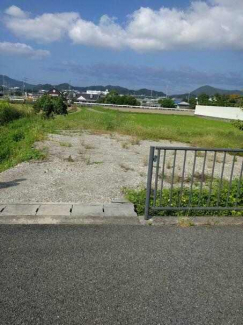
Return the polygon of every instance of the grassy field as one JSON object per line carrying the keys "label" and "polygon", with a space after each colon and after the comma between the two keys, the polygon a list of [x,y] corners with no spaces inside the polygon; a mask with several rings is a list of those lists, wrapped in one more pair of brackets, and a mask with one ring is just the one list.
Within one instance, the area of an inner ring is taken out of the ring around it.
{"label": "grassy field", "polygon": [[133,136],[143,139],[153,139],[151,140],[167,139],[173,141],[185,142],[193,146],[236,148],[243,148],[243,132],[235,128],[231,123],[188,116],[164,115],[121,112],[99,108],[95,108],[96,112],[83,109],[79,112],[72,114],[65,118],[61,117],[53,121],[58,129],[89,129],[97,131],[103,131],[116,132]]}
{"label": "grassy field", "polygon": [[[214,147],[223,148],[243,148],[243,132],[237,129],[230,123],[221,121],[209,120],[196,117],[185,116],[133,113],[115,111],[101,108],[93,108],[93,111],[83,108],[78,111],[65,116],[59,116],[54,119],[49,120],[45,120],[40,117],[31,114],[27,117],[14,121],[4,126],[0,126],[0,172],[21,162],[33,159],[39,159],[44,157],[44,154],[37,151],[33,146],[35,142],[44,139],[47,133],[56,133],[62,130],[90,130],[94,132],[102,133],[106,132],[111,133],[116,132],[123,134],[130,135],[140,139],[149,139],[154,140],[167,139],[173,141],[185,142],[193,146]],[[30,110],[29,106],[19,106],[19,109]]]}

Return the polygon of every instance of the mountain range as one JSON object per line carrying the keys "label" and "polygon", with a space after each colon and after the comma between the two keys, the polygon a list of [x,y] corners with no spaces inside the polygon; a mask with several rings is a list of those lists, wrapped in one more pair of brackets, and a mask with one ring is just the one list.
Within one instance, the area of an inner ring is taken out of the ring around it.
{"label": "mountain range", "polygon": [[[99,90],[104,91],[107,89],[110,91],[115,90],[119,93],[125,95],[137,95],[150,96],[152,95],[156,97],[161,97],[165,96],[165,93],[161,91],[157,91],[144,88],[137,90],[133,90],[123,87],[110,85],[104,86],[99,85],[93,86],[83,87],[73,86],[67,83],[62,83],[57,85],[45,84],[40,84],[36,85],[13,79],[7,76],[0,75],[0,84],[10,87],[18,87],[23,88],[23,85],[27,89],[31,90],[38,91],[42,89],[49,90],[54,87],[59,90],[74,89],[81,92],[85,92],[87,90]],[[196,97],[203,93],[208,94],[206,95],[212,96],[216,94],[227,94],[225,95],[234,94],[243,95],[243,91],[239,90],[232,90],[220,89],[207,85],[190,92],[190,96]],[[189,93],[183,94],[175,94],[169,97],[176,97],[181,98],[188,97]]]}
{"label": "mountain range", "polygon": [[197,89],[192,92],[191,91],[191,95],[198,96],[203,93],[208,94],[206,95],[212,96],[216,94],[227,95],[234,94],[239,95],[243,95],[243,91],[237,90],[228,90],[215,88],[207,85],[202,87],[201,87]]}
{"label": "mountain range", "polygon": [[23,86],[27,89],[36,91],[41,90],[49,90],[54,87],[60,91],[70,89],[74,89],[81,92],[85,92],[87,90],[99,90],[103,91],[107,90],[112,91],[110,90],[115,90],[119,93],[125,95],[138,95],[151,96],[151,94],[154,96],[161,97],[166,96],[164,92],[147,89],[132,90],[130,89],[118,86],[109,85],[105,86],[99,85],[84,87],[73,86],[67,83],[62,83],[57,85],[45,84],[41,84],[35,85],[31,84],[21,81],[13,79],[7,76],[0,75],[0,80],[1,80],[0,84],[4,85],[8,87],[19,87],[23,90]]}

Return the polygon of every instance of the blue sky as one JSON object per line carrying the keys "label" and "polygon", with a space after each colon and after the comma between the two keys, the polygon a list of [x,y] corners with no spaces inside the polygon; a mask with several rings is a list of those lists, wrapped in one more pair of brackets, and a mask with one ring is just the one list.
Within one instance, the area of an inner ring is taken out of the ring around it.
{"label": "blue sky", "polygon": [[25,79],[31,83],[50,83],[54,84],[66,82],[79,86],[114,84],[134,89],[146,87],[171,93],[186,92],[206,84],[222,88],[235,89],[243,89],[242,65],[243,61],[243,37],[241,32],[243,28],[243,0],[207,0],[201,2],[184,0],[112,0],[94,1],[71,0],[67,1],[47,0],[38,1],[32,0],[0,0],[0,73],[18,79]]}

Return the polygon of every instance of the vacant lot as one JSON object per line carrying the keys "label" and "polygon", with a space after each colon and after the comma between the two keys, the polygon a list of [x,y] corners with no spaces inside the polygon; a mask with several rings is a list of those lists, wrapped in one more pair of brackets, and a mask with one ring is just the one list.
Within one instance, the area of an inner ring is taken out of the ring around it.
{"label": "vacant lot", "polygon": [[[45,141],[37,142],[34,148],[45,152],[46,158],[40,161],[25,162],[0,174],[0,195],[2,203],[33,202],[66,202],[99,203],[109,202],[113,199],[123,197],[123,188],[145,188],[146,182],[149,147],[153,145],[171,146],[186,146],[186,143],[172,142],[167,140],[159,141],[140,140],[136,137],[124,136],[117,133],[107,134],[95,134],[85,131],[76,132],[64,131],[59,134],[51,134]],[[165,187],[170,184],[174,153],[170,151],[167,156]],[[179,185],[183,161],[183,153],[178,153],[176,161],[178,168],[174,180]],[[193,155],[188,153],[188,161],[185,182],[190,178],[193,166]],[[231,166],[233,157],[227,155],[224,177],[229,178],[231,170]],[[203,157],[197,157],[196,172],[199,181],[203,164]],[[205,172],[207,176],[211,172],[213,156],[209,153]],[[222,155],[218,155],[218,163],[214,175],[219,178],[222,165]],[[243,158],[239,157],[235,163],[235,175],[239,175]],[[188,180],[188,187],[191,182]]]}
{"label": "vacant lot", "polygon": [[138,139],[159,141],[164,140],[174,141],[186,143],[193,146],[236,148],[243,148],[243,132],[237,129],[230,123],[220,121],[208,120],[191,116],[184,116],[120,112],[116,111],[98,108],[89,109],[83,108],[82,109],[65,117],[61,116],[57,117],[53,120],[44,120],[37,116],[29,116],[0,127],[0,172],[14,166],[19,163],[33,159],[37,159],[44,158],[45,153],[37,151],[34,146],[34,142],[42,140],[50,133],[60,133],[60,130],[75,130],[77,131],[90,130],[94,133],[99,134],[105,133],[110,134],[117,133],[134,137]]}
{"label": "vacant lot", "polygon": [[[66,202],[99,203],[109,202],[114,198],[123,198],[122,187],[144,187],[146,183],[146,179],[148,155],[150,145],[170,145],[169,141],[160,142],[144,141],[139,141],[135,138],[128,136],[101,134],[98,135],[85,132],[79,133],[71,133],[67,131],[61,134],[56,134],[49,135],[48,140],[36,143],[36,148],[46,151],[46,159],[42,161],[26,162],[19,165],[0,174],[0,192],[1,202],[7,203],[28,202]],[[180,145],[184,145],[179,143],[173,143]]]}

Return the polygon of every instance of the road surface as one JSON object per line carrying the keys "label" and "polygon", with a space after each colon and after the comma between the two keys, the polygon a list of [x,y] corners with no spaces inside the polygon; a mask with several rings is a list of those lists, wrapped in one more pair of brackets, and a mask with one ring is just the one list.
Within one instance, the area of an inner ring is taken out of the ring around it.
{"label": "road surface", "polygon": [[204,324],[242,324],[243,316],[243,227],[192,227],[188,228],[168,227],[133,226],[23,226],[1,225],[0,230],[0,277],[1,281],[0,300],[0,324],[42,324],[102,324],[106,325],[127,324],[135,325],[184,324]]}

